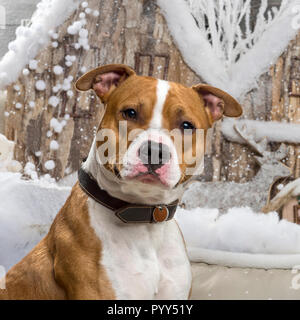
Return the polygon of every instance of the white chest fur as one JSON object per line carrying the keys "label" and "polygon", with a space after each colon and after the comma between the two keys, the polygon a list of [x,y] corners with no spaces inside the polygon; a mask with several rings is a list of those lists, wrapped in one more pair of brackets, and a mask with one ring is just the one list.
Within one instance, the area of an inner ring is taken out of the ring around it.
{"label": "white chest fur", "polygon": [[102,244],[102,249],[100,262],[104,267],[115,291],[117,299],[187,299],[191,285],[191,272],[190,265],[179,229],[175,221],[173,220],[159,224],[125,224],[115,217],[111,211],[100,205],[93,200],[89,198],[89,212],[91,225]]}

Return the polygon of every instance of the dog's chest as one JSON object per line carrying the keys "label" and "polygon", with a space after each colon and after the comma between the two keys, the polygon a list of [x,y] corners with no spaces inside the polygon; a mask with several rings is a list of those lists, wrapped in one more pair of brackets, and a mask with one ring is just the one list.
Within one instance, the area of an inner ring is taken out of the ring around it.
{"label": "dog's chest", "polygon": [[89,212],[91,225],[101,242],[102,247],[100,263],[104,268],[115,292],[116,299],[186,299],[190,290],[191,280],[190,264],[187,257],[183,241],[175,221],[171,221],[160,224],[125,224],[118,221],[110,211],[89,199]]}

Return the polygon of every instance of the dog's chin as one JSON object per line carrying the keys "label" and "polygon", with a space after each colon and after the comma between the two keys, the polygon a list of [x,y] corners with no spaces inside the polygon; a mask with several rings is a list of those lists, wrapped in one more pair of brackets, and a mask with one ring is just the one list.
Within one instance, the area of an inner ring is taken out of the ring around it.
{"label": "dog's chin", "polygon": [[167,182],[161,179],[156,175],[150,174],[144,174],[136,177],[132,178],[131,179],[147,185],[155,186],[164,188],[165,189],[170,189],[171,187]]}
{"label": "dog's chin", "polygon": [[150,205],[154,205],[162,203],[168,204],[180,198],[183,192],[183,188],[178,184],[177,177],[170,184],[162,182],[159,177],[137,175],[133,176],[130,169],[125,171],[124,167],[118,167],[115,169],[111,166],[108,168],[104,166],[101,166],[101,177],[99,185],[111,195],[122,200],[133,203],[140,203]]}

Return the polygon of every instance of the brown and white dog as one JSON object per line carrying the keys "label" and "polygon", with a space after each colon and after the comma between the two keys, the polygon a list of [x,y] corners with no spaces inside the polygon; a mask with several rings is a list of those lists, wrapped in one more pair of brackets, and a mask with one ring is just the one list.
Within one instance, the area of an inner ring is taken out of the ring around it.
{"label": "brown and white dog", "polygon": [[[73,188],[71,194],[55,219],[46,237],[20,262],[7,272],[6,279],[6,290],[0,290],[0,298],[5,299],[188,299],[191,288],[191,272],[184,241],[175,220],[147,223],[123,223],[112,211],[86,194],[77,183]],[[186,169],[191,167],[194,174],[201,166],[204,155],[204,141],[199,147],[194,141],[185,149],[167,134],[175,128],[184,133],[181,139],[183,139],[187,128],[190,135],[196,135],[196,129],[202,129],[204,136],[215,120],[221,119],[223,115],[234,117],[241,116],[242,110],[237,101],[226,93],[216,88],[202,84],[189,88],[180,84],[136,75],[132,69],[124,65],[107,65],[88,72],[77,81],[76,88],[82,91],[93,89],[105,105],[105,111],[87,159],[82,168],[97,182],[98,186],[112,197],[131,203],[148,205],[169,204],[180,198],[191,175],[186,174]],[[100,150],[109,141],[101,136],[106,129],[115,133],[116,158],[124,161],[115,160],[104,163]],[[157,153],[160,163],[148,163],[144,161],[151,153]],[[126,132],[119,133],[119,121],[126,121]],[[191,163],[189,156],[197,154],[197,165]],[[178,161],[180,153],[184,154],[183,161]]]}

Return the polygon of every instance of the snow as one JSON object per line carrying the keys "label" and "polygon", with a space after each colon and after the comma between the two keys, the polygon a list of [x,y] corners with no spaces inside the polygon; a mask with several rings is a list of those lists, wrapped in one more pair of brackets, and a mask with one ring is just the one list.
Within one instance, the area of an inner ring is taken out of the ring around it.
{"label": "snow", "polygon": [[32,108],[36,107],[35,106],[35,101],[30,101],[29,103],[29,107]]}
{"label": "snow", "polygon": [[22,108],[22,104],[20,103],[16,103],[15,108],[17,109],[21,109]]}
{"label": "snow", "polygon": [[58,37],[58,33],[53,33],[51,36],[51,38],[55,40],[58,39],[59,35]]}
{"label": "snow", "polygon": [[29,75],[30,71],[26,68],[24,68],[22,72],[24,76],[25,76]]}
{"label": "snow", "polygon": [[71,84],[69,80],[67,79],[65,79],[62,85],[62,89],[65,91],[67,91],[71,89]]}
{"label": "snow", "polygon": [[55,75],[61,75],[64,71],[63,67],[62,67],[58,65],[57,65],[53,67],[53,71]]}
{"label": "snow", "polygon": [[9,84],[17,80],[20,73],[32,58],[33,60],[39,52],[50,40],[49,30],[55,30],[57,26],[61,25],[74,11],[76,9],[80,2],[79,0],[43,0],[37,5],[37,9],[32,17],[30,26],[23,27],[18,30],[15,40],[10,45],[10,50],[5,55],[0,62],[0,89],[2,89]]}
{"label": "snow", "polygon": [[59,98],[55,96],[51,96],[48,101],[48,104],[52,106],[53,107],[58,107],[56,106],[60,103],[60,99]]}
{"label": "snow", "polygon": [[50,121],[50,127],[53,128],[56,133],[61,133],[62,130],[66,124],[66,121],[64,120],[60,121],[55,118],[52,118]]}
{"label": "snow", "polygon": [[225,119],[222,123],[222,132],[227,139],[231,141],[240,143],[244,143],[243,139],[238,135],[234,129],[234,124],[238,124],[239,127],[246,125],[248,130],[253,133],[255,140],[258,141],[262,140],[263,138],[267,138],[268,141],[279,142],[286,142],[298,144],[300,143],[300,124],[287,123],[272,121],[267,122],[263,121],[251,120],[239,120]]}
{"label": "snow", "polygon": [[[158,0],[157,2],[167,22],[170,31],[187,64],[203,79],[208,83],[224,90],[239,98],[254,87],[259,76],[269,69],[270,65],[274,64],[279,56],[286,48],[290,40],[296,36],[298,30],[293,28],[291,22],[295,16],[291,9],[296,5],[300,4],[300,0],[282,0],[280,11],[273,10],[272,15],[268,14],[268,19],[265,18],[265,11],[267,7],[267,1],[263,0],[257,19],[255,30],[251,32],[250,23],[250,0],[244,1],[228,0],[220,1],[214,0],[210,1],[202,0],[176,0],[170,1]],[[243,31],[242,24],[245,20],[247,31]],[[209,28],[205,28],[206,22]]]}
{"label": "snow", "polygon": [[87,38],[88,36],[88,30],[83,28],[83,30],[82,28],[79,32],[79,36],[83,38]]}
{"label": "snow", "polygon": [[93,16],[96,17],[100,16],[98,15],[100,14],[98,10],[94,10],[93,12]]}
{"label": "snow", "polygon": [[[284,220],[280,221],[277,213],[259,214],[246,207],[244,208],[232,208],[225,214],[221,215],[217,209],[196,208],[189,211],[178,207],[175,217],[183,233],[189,253],[202,249],[212,250],[224,257],[229,252],[238,253],[280,255],[286,256],[290,254],[300,253],[300,226],[291,223]],[[20,174],[12,173],[0,173],[0,195],[1,199],[0,214],[0,262],[7,270],[29,252],[47,233],[54,218],[63,205],[70,192],[70,187],[76,180],[76,172],[58,183],[48,182],[46,178],[35,180],[23,180]],[[28,164],[28,168],[34,171],[34,164]],[[192,262],[194,257],[190,256]]]}
{"label": "snow", "polygon": [[46,161],[44,165],[47,170],[53,170],[55,167],[55,162],[53,160],[50,160]]}
{"label": "snow", "polygon": [[188,248],[199,248],[233,252],[257,254],[289,254],[300,253],[300,226],[289,222],[285,220],[280,220],[278,215],[275,211],[268,214],[255,213],[249,208],[246,207],[242,208],[232,208],[225,214],[220,214],[218,209],[210,209],[196,208],[191,210],[187,210],[179,208],[176,213],[175,217],[183,233]]}
{"label": "snow", "polygon": [[36,81],[35,85],[36,89],[40,91],[44,91],[46,89],[46,85],[45,81],[41,80],[37,80],[39,81]]}
{"label": "snow", "polygon": [[37,180],[38,179],[38,175],[36,171],[36,168],[34,164],[30,162],[27,162],[24,168],[24,173],[28,176],[33,180]]}
{"label": "snow", "polygon": [[32,59],[32,60],[29,61],[29,69],[34,70],[36,70],[38,65],[38,64],[37,60]]}
{"label": "snow", "polygon": [[83,19],[79,21],[74,21],[72,25],[71,25],[67,28],[67,32],[72,35],[74,35],[78,33],[80,31],[84,24],[84,20]]}
{"label": "snow", "polygon": [[72,90],[68,90],[67,93],[67,94],[69,98],[73,97],[74,93]]}
{"label": "snow", "polygon": [[46,234],[54,218],[64,203],[70,192],[70,186],[59,186],[56,184],[39,180],[31,181],[21,179],[21,175],[17,173],[0,173],[0,196],[1,200],[0,211],[0,265],[3,265],[7,270],[27,254]]}
{"label": "snow", "polygon": [[58,150],[59,149],[59,145],[57,141],[53,140],[50,142],[50,150]]}
{"label": "snow", "polygon": [[52,89],[53,92],[56,93],[61,89],[61,84],[59,83],[57,83]]}

